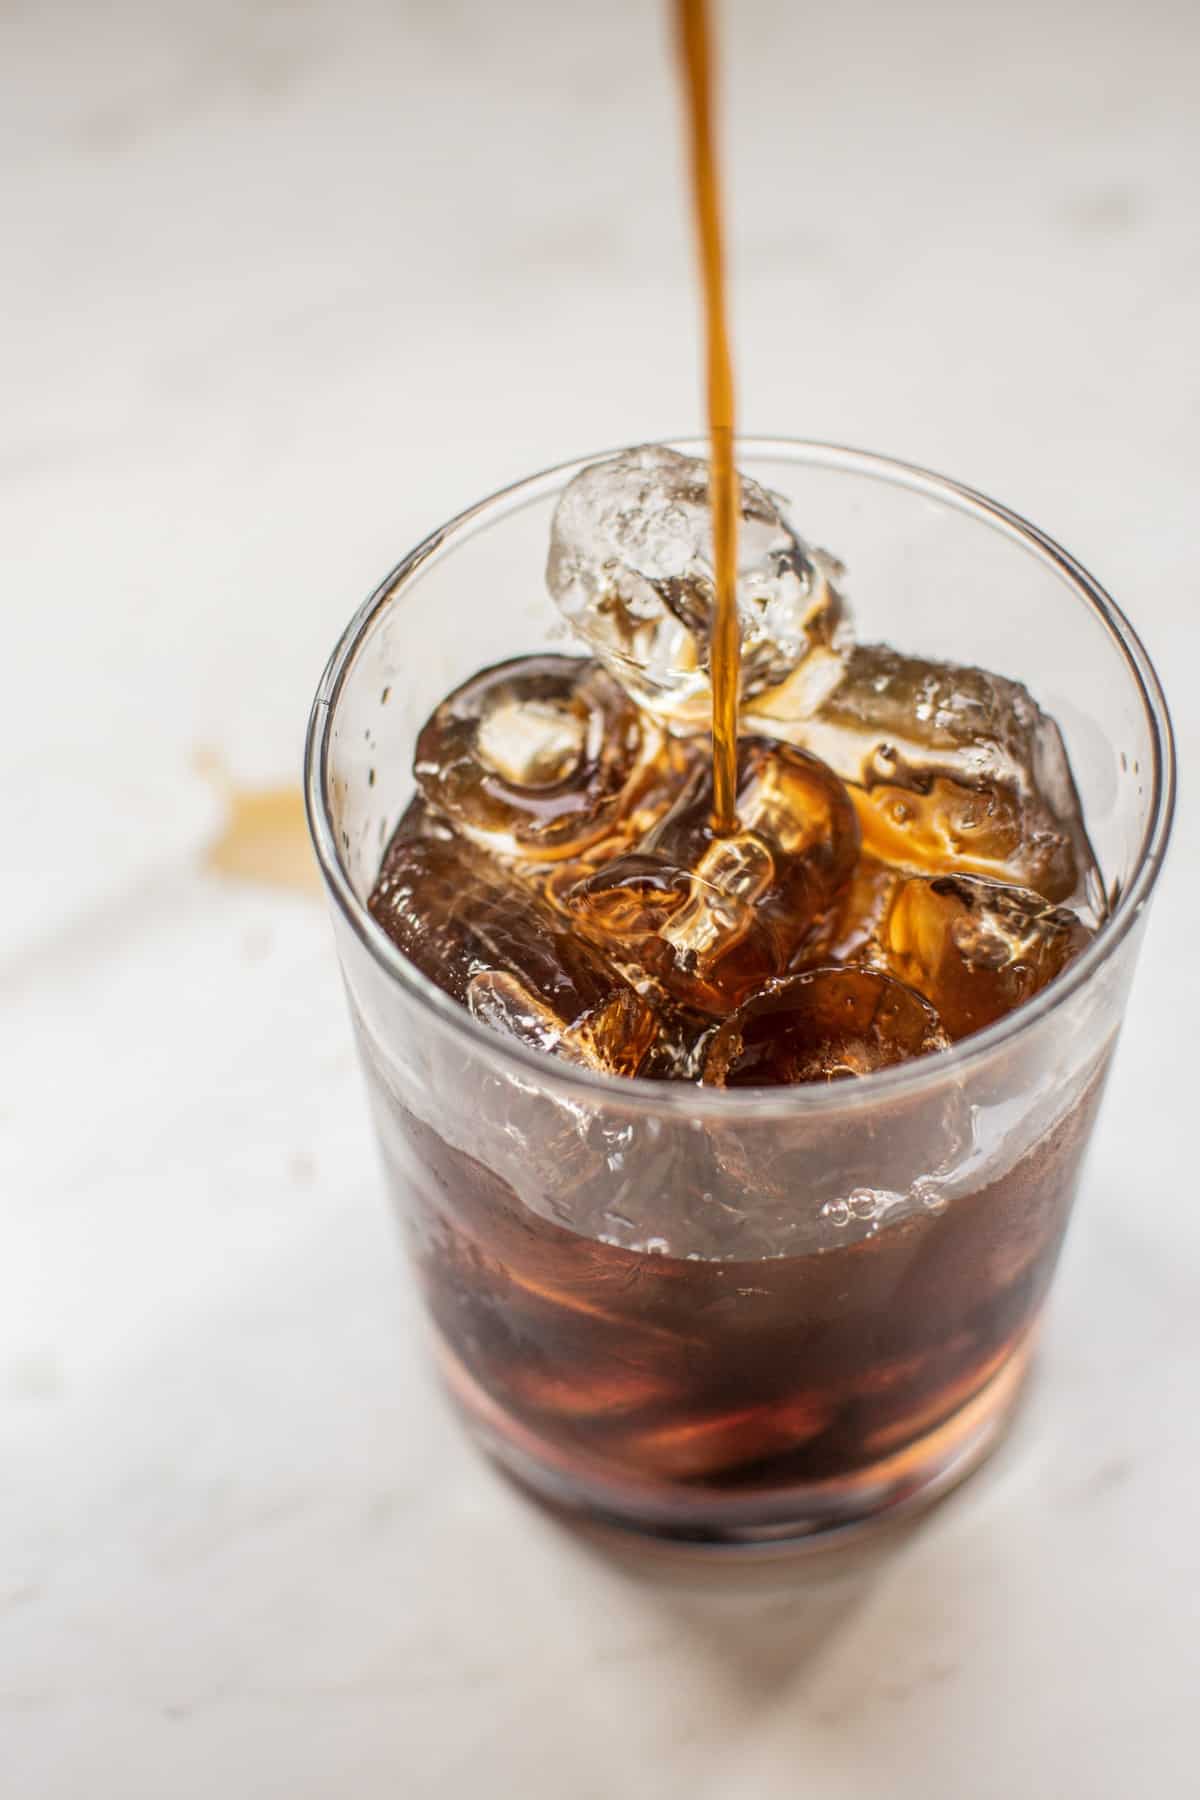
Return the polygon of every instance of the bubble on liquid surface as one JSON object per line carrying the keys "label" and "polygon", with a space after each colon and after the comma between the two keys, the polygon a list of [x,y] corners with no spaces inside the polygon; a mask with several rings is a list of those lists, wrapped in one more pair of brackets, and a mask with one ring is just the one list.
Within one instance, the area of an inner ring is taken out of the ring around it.
{"label": "bubble on liquid surface", "polygon": [[890,1190],[855,1188],[847,1196],[830,1199],[821,1206],[819,1216],[839,1230],[852,1226],[876,1227],[891,1214],[908,1206],[910,1197]]}
{"label": "bubble on liquid surface", "polygon": [[[562,492],[554,516],[547,570],[548,589],[569,622],[641,706],[684,728],[707,726],[711,703],[707,656],[714,600],[708,463],[662,446],[648,444],[583,469]],[[790,680],[811,706],[837,681],[850,633],[844,603],[834,584],[839,565],[799,540],[769,493],[744,475],[740,479],[738,602],[743,694],[750,695]]]}

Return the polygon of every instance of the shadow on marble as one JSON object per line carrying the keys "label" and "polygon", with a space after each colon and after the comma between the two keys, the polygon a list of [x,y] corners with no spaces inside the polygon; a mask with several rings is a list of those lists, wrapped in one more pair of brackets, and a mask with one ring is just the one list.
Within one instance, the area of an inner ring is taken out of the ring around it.
{"label": "shadow on marble", "polygon": [[879,1593],[926,1555],[934,1538],[984,1519],[1002,1530],[1005,1510],[1037,1471],[1036,1430],[1028,1427],[1028,1414],[1036,1408],[1041,1385],[1036,1360],[1012,1414],[987,1462],[953,1489],[905,1515],[885,1518],[830,1540],[742,1553],[660,1543],[553,1510],[488,1458],[489,1465],[519,1501],[539,1518],[555,1544],[628,1589],[657,1620],[663,1642],[705,1664],[737,1707],[755,1711],[772,1703],[833,1655],[838,1639],[850,1633]]}

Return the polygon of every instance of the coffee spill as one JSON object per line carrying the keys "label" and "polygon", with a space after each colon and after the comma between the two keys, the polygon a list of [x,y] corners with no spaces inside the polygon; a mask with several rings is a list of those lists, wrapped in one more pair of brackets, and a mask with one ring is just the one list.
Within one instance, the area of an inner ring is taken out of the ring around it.
{"label": "coffee spill", "polygon": [[740,633],[737,612],[737,563],[738,489],[734,458],[734,389],[726,306],[722,213],[713,117],[713,74],[708,0],[675,0],[688,132],[694,215],[700,263],[706,345],[706,375],[710,452],[710,497],[713,519],[714,612],[710,648],[714,785],[713,828],[721,834],[736,830],[736,773],[740,671]]}
{"label": "coffee spill", "polygon": [[313,893],[318,887],[317,870],[310,843],[302,796],[298,788],[281,787],[260,789],[229,789],[227,797],[228,814],[224,828],[207,852],[209,867],[233,878]]}
{"label": "coffee spill", "polygon": [[205,852],[205,862],[211,870],[237,880],[313,894],[318,889],[318,872],[309,837],[301,789],[290,785],[271,787],[241,787],[232,780],[218,759],[206,753],[197,758],[198,767],[218,788],[227,811],[222,828]]}

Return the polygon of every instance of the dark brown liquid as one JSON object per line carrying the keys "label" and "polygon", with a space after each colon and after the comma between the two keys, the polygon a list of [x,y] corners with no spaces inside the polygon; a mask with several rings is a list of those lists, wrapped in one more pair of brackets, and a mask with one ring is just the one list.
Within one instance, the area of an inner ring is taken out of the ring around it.
{"label": "dark brown liquid", "polygon": [[686,108],[695,224],[700,262],[706,345],[706,389],[710,446],[710,497],[713,520],[714,609],[710,649],[712,698],[713,828],[721,834],[736,829],[736,772],[740,662],[740,631],[737,609],[738,478],[734,460],[734,388],[726,304],[721,195],[713,111],[713,66],[708,0],[675,0]]}
{"label": "dark brown liquid", "polygon": [[506,1460],[550,1479],[562,1494],[606,1495],[610,1509],[682,1530],[735,1502],[749,1521],[774,1518],[788,1491],[878,1479],[881,1468],[902,1481],[906,1455],[969,1407],[1027,1341],[1053,1273],[1103,1077],[1102,1068],[1077,1106],[1006,1174],[937,1214],[919,1213],[834,1251],[759,1260],[695,1261],[628,1251],[570,1232],[526,1208],[506,1183],[402,1109],[389,1136],[390,1170],[454,1389]]}

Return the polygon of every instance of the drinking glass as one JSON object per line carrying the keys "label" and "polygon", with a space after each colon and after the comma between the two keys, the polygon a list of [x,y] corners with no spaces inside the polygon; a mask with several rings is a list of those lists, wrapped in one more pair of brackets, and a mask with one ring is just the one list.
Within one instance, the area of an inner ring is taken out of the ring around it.
{"label": "drinking glass", "polygon": [[365,905],[388,839],[411,796],[414,737],[441,697],[486,664],[566,645],[543,579],[551,517],[559,492],[592,457],[538,474],[466,510],[408,553],[350,622],[325,671],[312,712],[306,754],[306,799],[387,1176],[428,1310],[433,1345],[447,1388],[478,1441],[515,1480],[554,1506],[657,1537],[733,1547],[820,1538],[932,1497],[968,1473],[995,1443],[1018,1394],[1075,1195],[1169,832],[1174,788],[1170,724],[1158,680],[1132,628],[1098,584],[1041,530],[964,486],[900,462],[822,444],[748,438],[739,445],[740,468],[782,497],[800,533],[843,559],[860,641],[885,640],[912,654],[986,667],[1024,682],[1063,731],[1110,910],[1095,939],[1061,977],[1017,1011],[945,1052],[853,1081],[732,1091],[616,1077],[556,1061],[487,1028],[425,978],[381,931]]}

